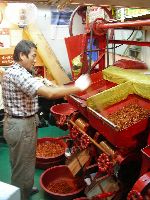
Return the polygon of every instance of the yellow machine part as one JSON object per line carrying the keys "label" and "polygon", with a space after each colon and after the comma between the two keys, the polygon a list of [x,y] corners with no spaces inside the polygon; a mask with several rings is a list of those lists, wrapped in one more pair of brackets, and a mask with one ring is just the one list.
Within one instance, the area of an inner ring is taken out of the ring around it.
{"label": "yellow machine part", "polygon": [[132,89],[134,92],[136,94],[144,98],[149,99],[150,99],[150,72],[149,70],[145,70],[129,69],[123,69],[118,67],[112,66],[104,70],[103,71],[103,78],[107,80],[115,83],[120,84],[130,81],[132,84]]}
{"label": "yellow machine part", "polygon": [[34,25],[29,25],[28,27],[24,29],[24,31],[28,38],[34,42],[37,46],[37,51],[41,58],[44,64],[47,69],[47,70],[52,76],[58,85],[61,85],[70,82],[70,80],[66,73],[64,71],[61,67],[60,64],[57,59],[55,55],[50,47],[42,34],[38,28]]}
{"label": "yellow machine part", "polygon": [[129,94],[133,94],[134,93],[133,88],[133,83],[129,81],[124,83],[111,88],[102,92],[92,96],[87,99],[87,105],[93,109],[100,112],[101,111],[105,108],[123,100],[127,98]]}
{"label": "yellow machine part", "polygon": [[119,84],[123,83],[127,81],[137,82],[141,81],[142,83],[143,79],[145,81],[150,81],[150,75],[145,75],[145,72],[148,72],[148,70],[143,70],[139,69],[141,70],[135,69],[125,69],[114,66],[111,66],[107,68],[102,71],[103,77],[106,80]]}

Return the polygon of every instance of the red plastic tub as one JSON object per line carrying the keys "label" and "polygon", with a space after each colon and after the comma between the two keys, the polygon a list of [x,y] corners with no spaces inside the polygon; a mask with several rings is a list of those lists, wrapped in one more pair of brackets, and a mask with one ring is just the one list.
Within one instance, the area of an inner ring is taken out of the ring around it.
{"label": "red plastic tub", "polygon": [[[48,193],[52,198],[59,200],[71,200],[78,197],[82,192],[84,188],[84,186],[82,186],[79,184],[75,183],[75,179],[73,176],[73,175],[69,169],[66,165],[62,165],[58,166],[52,167],[44,171],[40,177],[40,184],[44,191]],[[57,187],[57,189],[59,188],[55,185],[59,182],[57,181],[64,181],[68,184],[65,185],[68,185],[69,184],[73,191],[65,193],[60,193],[48,190],[49,184],[53,184],[54,186],[52,187]]]}
{"label": "red plastic tub", "polygon": [[52,161],[43,161],[45,162],[41,161],[37,161],[36,159],[36,168],[41,169],[48,169],[48,168],[60,165],[64,165],[65,163],[66,158],[64,157],[58,160]]}
{"label": "red plastic tub", "polygon": [[111,123],[107,118],[107,117],[109,114],[119,110],[120,109],[127,105],[131,103],[140,105],[142,107],[150,111],[150,101],[136,95],[129,95],[127,99],[121,101],[109,107],[104,109],[101,113],[99,113],[94,110],[90,108],[88,108],[88,116],[89,122],[94,128],[98,130],[100,134],[101,134],[108,139],[109,142],[117,147],[125,147],[129,148],[130,147],[134,147],[136,144],[137,146],[137,141],[136,136],[142,132],[145,131],[148,125],[148,117],[141,120],[125,129],[121,130],[118,130],[115,124]]}
{"label": "red plastic tub", "polygon": [[67,118],[67,116],[71,115],[71,114],[77,110],[75,107],[68,103],[60,103],[62,104],[58,104],[51,107],[50,110],[54,116],[54,117],[56,120],[57,125],[63,126],[66,122]]}
{"label": "red plastic tub", "polygon": [[[37,143],[37,145],[41,145],[40,144],[42,145],[50,143],[50,145],[53,144],[53,149],[56,143],[58,149],[60,145],[60,149],[61,148],[58,152],[58,155],[57,152],[54,151],[54,154],[51,156],[47,156],[45,157],[41,154],[40,156],[40,152],[38,156],[36,152],[36,161],[39,163],[50,163],[58,161],[64,158],[65,158],[65,151],[67,147],[67,145],[63,140],[56,138],[45,137],[43,138],[38,138]],[[52,149],[48,149],[46,150],[52,151]],[[46,153],[45,154],[46,156]]]}

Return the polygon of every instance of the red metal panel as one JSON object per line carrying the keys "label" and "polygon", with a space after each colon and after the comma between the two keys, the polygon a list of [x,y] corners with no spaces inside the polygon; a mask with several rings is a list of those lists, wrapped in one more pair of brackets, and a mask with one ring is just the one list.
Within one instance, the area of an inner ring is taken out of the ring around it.
{"label": "red metal panel", "polygon": [[82,34],[74,36],[73,36],[66,38],[65,37],[65,42],[68,54],[70,65],[72,71],[72,60],[77,56],[81,54],[83,54],[84,50],[85,52],[85,46],[86,48],[87,40],[86,42],[87,38],[86,35]]}
{"label": "red metal panel", "polygon": [[[99,37],[99,48],[103,50],[100,51],[101,55],[103,52],[105,55],[106,41],[106,35],[105,34]],[[102,71],[105,67],[105,56],[103,56],[101,60],[99,62],[99,70]]]}
{"label": "red metal panel", "polygon": [[[81,70],[81,73],[86,73],[88,70],[88,60],[86,51],[87,51],[88,40],[90,36],[88,35],[90,34],[81,34],[79,35],[73,36],[66,38],[65,39],[66,46],[68,54],[71,69],[71,71],[73,67],[72,62],[72,61],[76,56],[81,55],[81,61],[83,64],[83,66]],[[102,50],[99,52],[99,56],[98,61],[97,60],[94,64],[99,66],[97,71],[102,71],[105,67],[105,57],[106,39],[106,35],[103,35],[99,37],[98,38],[94,36],[97,39],[98,43],[98,48]],[[73,78],[74,78],[73,72],[72,74]],[[92,66],[93,68],[96,66]],[[94,71],[93,69],[92,72]]]}
{"label": "red metal panel", "polygon": [[87,90],[82,92],[78,93],[78,95],[72,95],[68,96],[67,101],[71,104],[77,109],[87,118],[88,115],[87,110],[86,103],[86,99],[93,95],[94,95],[105,90],[110,88],[114,86],[116,86],[116,84],[108,81],[106,80],[99,80],[101,81],[93,82],[91,85]]}
{"label": "red metal panel", "polygon": [[141,176],[150,170],[150,146],[149,145],[147,146],[141,150],[142,154],[142,160],[141,173],[140,174]]}
{"label": "red metal panel", "polygon": [[97,114],[96,114],[89,109],[88,110],[88,116],[89,122],[93,128],[94,128],[99,131],[100,135],[101,134],[108,139],[109,143],[110,142],[117,147],[127,147],[127,148],[131,147],[135,147],[136,144],[137,146],[137,142],[135,136],[139,134],[144,131],[147,128],[148,124],[148,118],[142,120],[132,125],[126,129],[122,130],[117,130],[114,125],[114,127],[112,126],[110,121],[108,120],[107,119],[107,115],[116,111],[120,109],[124,106],[129,104],[130,103],[137,103],[144,108],[150,110],[150,106],[149,101],[136,95],[129,95],[128,98],[116,104],[115,104],[108,108],[103,110],[103,115],[102,113],[100,118],[97,112]]}

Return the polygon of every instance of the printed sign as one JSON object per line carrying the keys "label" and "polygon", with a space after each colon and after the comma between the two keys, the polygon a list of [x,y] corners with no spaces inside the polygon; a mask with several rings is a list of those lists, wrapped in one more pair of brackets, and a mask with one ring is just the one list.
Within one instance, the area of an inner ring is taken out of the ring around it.
{"label": "printed sign", "polygon": [[5,55],[0,55],[0,66],[8,66],[13,64],[13,55],[11,54],[7,54]]}

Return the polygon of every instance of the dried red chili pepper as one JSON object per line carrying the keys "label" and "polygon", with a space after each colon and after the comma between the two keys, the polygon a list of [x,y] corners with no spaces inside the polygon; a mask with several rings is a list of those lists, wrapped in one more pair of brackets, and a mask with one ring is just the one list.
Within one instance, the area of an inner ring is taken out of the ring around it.
{"label": "dried red chili pepper", "polygon": [[74,185],[68,184],[70,183],[66,180],[57,180],[51,183],[52,182],[50,182],[47,187],[48,190],[54,193],[64,194],[71,193],[75,191],[77,186],[75,187],[72,186]]}
{"label": "dried red chili pepper", "polygon": [[150,113],[148,110],[146,110],[139,105],[137,104],[129,103],[131,104],[129,104],[116,112],[113,113],[108,115],[107,118],[111,121],[116,125],[118,126],[120,130],[121,130],[125,129],[138,122],[139,121],[140,121],[145,118],[149,118],[148,117]]}
{"label": "dried red chili pepper", "polygon": [[37,144],[36,155],[37,157],[41,157],[46,158],[55,157],[60,155],[65,151],[64,147],[57,143],[58,142],[52,141],[47,141]]}

